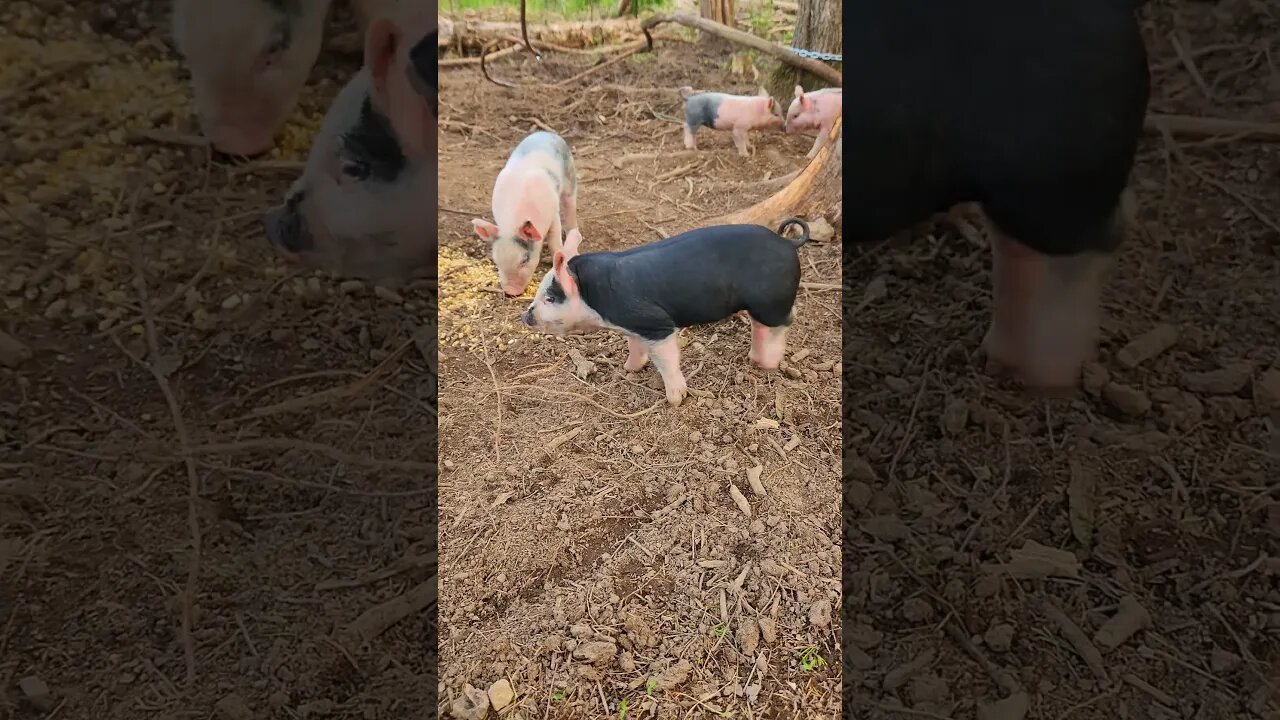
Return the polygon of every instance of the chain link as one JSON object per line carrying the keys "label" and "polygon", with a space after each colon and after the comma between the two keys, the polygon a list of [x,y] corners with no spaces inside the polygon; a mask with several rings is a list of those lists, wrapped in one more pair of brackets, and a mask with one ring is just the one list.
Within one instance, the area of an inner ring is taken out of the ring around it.
{"label": "chain link", "polygon": [[793,47],[789,47],[793,52],[802,57],[826,61],[842,62],[842,55],[808,50]]}

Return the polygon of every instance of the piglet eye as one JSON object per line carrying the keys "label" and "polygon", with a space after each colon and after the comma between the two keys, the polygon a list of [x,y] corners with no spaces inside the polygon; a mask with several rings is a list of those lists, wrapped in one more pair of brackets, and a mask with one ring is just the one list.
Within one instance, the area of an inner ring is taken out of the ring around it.
{"label": "piglet eye", "polygon": [[343,162],[342,169],[343,174],[350,178],[358,181],[362,181],[368,178],[370,171],[369,164],[358,160],[351,160]]}
{"label": "piglet eye", "polygon": [[290,40],[289,33],[289,26],[285,23],[280,23],[273,30],[270,41],[264,51],[265,56],[272,61],[287,48]]}

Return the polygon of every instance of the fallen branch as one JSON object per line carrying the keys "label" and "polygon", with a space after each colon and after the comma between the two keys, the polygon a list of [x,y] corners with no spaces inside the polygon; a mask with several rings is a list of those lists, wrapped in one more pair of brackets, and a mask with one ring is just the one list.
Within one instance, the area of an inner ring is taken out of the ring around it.
{"label": "fallen branch", "polygon": [[[472,65],[479,63],[483,66],[485,59],[485,53],[479,56],[449,59],[439,61],[439,66],[443,68],[448,67],[455,67]],[[488,55],[489,60],[495,59],[513,54],[522,48],[517,44],[503,49]]]}
{"label": "fallen branch", "polygon": [[353,652],[366,643],[379,636],[393,625],[424,610],[436,602],[438,590],[438,574],[416,586],[402,595],[368,609],[342,631],[340,641],[343,646]]}
{"label": "fallen branch", "polygon": [[[484,78],[494,84],[504,87],[513,88],[518,87],[517,84],[508,81],[495,79],[489,73],[486,66],[486,60],[488,53],[487,49],[482,52],[479,59],[480,69]],[[518,46],[513,46],[505,51],[501,51],[493,54],[497,56],[507,51],[514,51],[518,49]]]}
{"label": "fallen branch", "polygon": [[1280,142],[1280,123],[1263,123],[1221,118],[1149,113],[1144,122],[1144,129],[1148,132],[1159,134],[1166,130],[1174,135],[1199,138],[1226,136],[1250,137],[1264,142]]}
{"label": "fallen branch", "polygon": [[[536,46],[540,43],[551,43],[562,47],[577,48],[587,48],[603,44],[614,44],[631,41],[640,37],[642,33],[639,20],[632,17],[588,22],[567,22],[525,27],[530,44]],[[454,24],[452,46],[461,52],[474,51],[498,39],[524,36],[519,22],[498,22],[462,21]]]}
{"label": "fallen branch", "polygon": [[199,520],[199,479],[189,434],[180,405],[161,365],[164,359],[160,351],[158,336],[142,262],[136,244],[130,247],[130,257],[134,270],[135,284],[144,316],[144,328],[148,352],[146,360],[132,355],[112,336],[119,346],[131,360],[147,369],[161,391],[169,410],[187,475],[187,518],[192,554],[188,557],[186,582],[180,598],[181,614],[180,633],[186,664],[186,683],[188,688],[194,687],[197,675],[194,634],[195,630],[195,602],[203,544]]}
{"label": "fallen branch", "polygon": [[[646,48],[647,44],[644,40],[637,43],[629,50],[618,55],[617,57],[596,65],[589,69],[560,82],[554,84],[553,87],[563,87],[573,83],[581,79],[622,61]],[[647,43],[652,43],[650,39]]]}
{"label": "fallen branch", "polygon": [[842,127],[842,120],[837,120],[826,142],[815,156],[788,185],[773,195],[748,208],[718,218],[710,224],[758,224],[773,228],[782,220],[793,216],[810,217],[819,216],[834,203],[840,200],[841,188],[838,176],[840,165],[836,150]]}
{"label": "fallen branch", "polygon": [[829,66],[816,60],[801,57],[786,47],[707,19],[679,12],[667,14],[656,14],[648,18],[640,26],[648,36],[648,31],[657,25],[668,22],[673,22],[700,30],[726,40],[758,50],[788,64],[822,78],[835,87],[842,87],[842,74]]}

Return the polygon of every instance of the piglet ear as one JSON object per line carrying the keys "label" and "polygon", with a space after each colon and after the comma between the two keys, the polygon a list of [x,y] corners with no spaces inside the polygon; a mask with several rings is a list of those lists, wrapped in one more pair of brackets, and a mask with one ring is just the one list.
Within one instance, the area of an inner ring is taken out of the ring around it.
{"label": "piglet ear", "polygon": [[581,232],[577,227],[568,232],[563,245],[563,254],[570,258],[577,255],[582,238]]}
{"label": "piglet ear", "polygon": [[796,85],[794,89],[794,97],[797,99],[802,99],[804,94],[803,89],[801,85]]}
{"label": "piglet ear", "polygon": [[767,110],[772,111],[774,107],[774,102],[772,98],[770,97],[767,102]]}
{"label": "piglet ear", "polygon": [[537,244],[543,242],[543,235],[534,225],[531,221],[525,221],[522,225],[519,231],[520,237],[531,243]]}
{"label": "piglet ear", "polygon": [[372,21],[366,33],[364,48],[364,65],[369,70],[372,86],[372,99],[376,107],[384,113],[389,111],[390,103],[388,78],[401,38],[394,22],[386,17],[378,17]]}
{"label": "piglet ear", "polygon": [[473,228],[477,234],[482,240],[491,241],[495,239],[498,233],[498,227],[492,223],[481,219],[472,219]]}
{"label": "piglet ear", "polygon": [[571,256],[567,256],[564,251],[558,251],[554,254],[553,261],[553,271],[558,282],[568,297],[575,297],[578,293],[578,289],[576,281],[570,272],[568,266],[568,262]]}

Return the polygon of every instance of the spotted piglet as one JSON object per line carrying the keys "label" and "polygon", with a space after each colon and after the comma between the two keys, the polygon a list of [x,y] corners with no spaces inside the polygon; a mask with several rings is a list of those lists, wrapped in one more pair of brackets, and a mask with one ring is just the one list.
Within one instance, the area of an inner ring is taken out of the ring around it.
{"label": "spotted piglet", "polygon": [[[651,359],[663,380],[667,402],[678,406],[689,392],[680,368],[678,328],[714,323],[745,309],[753,327],[749,359],[766,370],[777,369],[782,359],[801,275],[797,250],[809,240],[809,227],[801,220],[793,217],[782,222],[777,233],[757,224],[721,225],[696,229],[656,242],[621,251],[578,254],[581,232],[571,230],[562,249],[554,254],[552,270],[543,277],[535,297],[521,318],[526,326],[558,337],[604,329],[615,330],[628,338],[629,355],[623,369],[636,373]],[[790,240],[780,234],[793,224],[803,229],[799,239]]]}
{"label": "spotted piglet", "polygon": [[777,130],[783,128],[784,122],[780,107],[763,88],[757,96],[743,96],[712,92],[693,94],[692,88],[687,86],[679,89],[680,96],[685,100],[684,143],[686,149],[696,150],[695,136],[700,126],[721,130],[730,130],[739,155],[744,157],[749,154],[748,133],[752,130]]}

